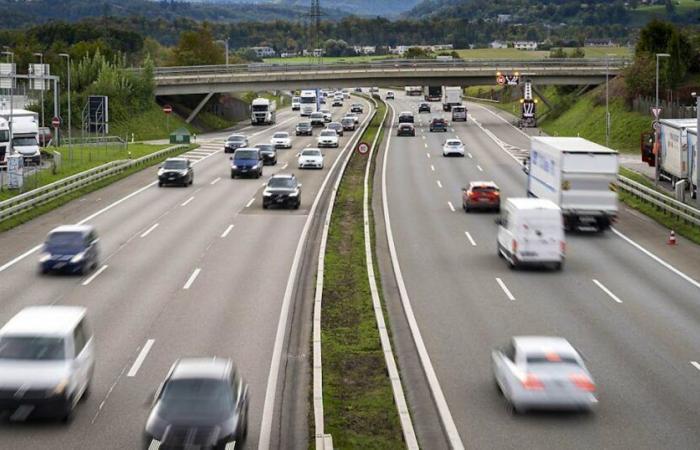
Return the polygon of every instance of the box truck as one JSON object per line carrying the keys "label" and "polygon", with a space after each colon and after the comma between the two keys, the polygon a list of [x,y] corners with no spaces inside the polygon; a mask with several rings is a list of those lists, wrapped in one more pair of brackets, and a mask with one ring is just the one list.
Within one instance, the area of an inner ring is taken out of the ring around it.
{"label": "box truck", "polygon": [[611,189],[616,180],[618,172],[618,152],[579,137],[532,137],[531,142],[530,157],[528,162],[527,196],[551,200],[561,208],[564,219],[564,226],[568,230],[586,227],[594,227],[600,231],[607,229],[616,218],[618,210],[616,192]]}
{"label": "box truck", "polygon": [[697,123],[696,119],[661,119],[659,132],[660,172],[662,176],[669,178],[674,185],[679,180],[689,178],[690,158],[690,154],[688,150],[688,129],[696,127]]}
{"label": "box truck", "polygon": [[450,112],[453,106],[460,106],[462,103],[462,88],[458,86],[444,86],[443,110],[446,112]]}

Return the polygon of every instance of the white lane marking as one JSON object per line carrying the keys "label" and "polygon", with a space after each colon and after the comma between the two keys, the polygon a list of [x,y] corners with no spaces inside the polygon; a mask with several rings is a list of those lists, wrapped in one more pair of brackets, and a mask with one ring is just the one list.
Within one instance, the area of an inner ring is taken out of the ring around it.
{"label": "white lane marking", "polygon": [[476,103],[473,104],[478,107],[485,110],[491,114],[495,116],[500,120],[506,123],[512,127],[514,129],[529,139],[531,139],[531,136],[526,133],[519,128],[514,126],[507,120],[501,116],[499,114],[495,113],[488,108],[483,106]]}
{"label": "white lane marking", "polygon": [[640,245],[613,227],[611,227],[612,232],[657,262],[669,270],[685,280],[700,290],[700,283],[662,259]]}
{"label": "white lane marking", "polygon": [[505,284],[501,279],[501,278],[496,277],[496,281],[509,299],[510,300],[515,302],[515,298],[511,293]]}
{"label": "white lane marking", "polygon": [[148,339],[138,355],[132,366],[127,374],[127,377],[134,377],[137,373],[144,361],[154,343],[154,339]]}
{"label": "white lane marking", "polygon": [[192,196],[186,200],[186,201],[181,204],[182,207],[187,206],[190,202],[194,200],[195,197],[193,196]]}
{"label": "white lane marking", "polygon": [[468,152],[467,154],[470,159],[473,158],[472,154]]}
{"label": "white lane marking", "polygon": [[105,264],[82,283],[83,286],[87,286],[103,272],[109,267]]}
{"label": "white lane marking", "polygon": [[424,134],[422,137],[425,141],[426,137]]}
{"label": "white lane marking", "polygon": [[699,363],[695,361],[690,361],[691,365],[693,365],[696,369],[700,370],[700,363]]}
{"label": "white lane marking", "polygon": [[285,163],[281,168],[281,170],[283,170],[287,169],[287,168],[289,164],[287,163]]}
{"label": "white lane marking", "polygon": [[424,144],[425,148],[428,148],[428,144],[426,143]]}
{"label": "white lane marking", "polygon": [[221,179],[221,177],[217,177],[217,178],[213,180],[213,181],[209,184],[214,185],[220,181]]}
{"label": "white lane marking", "polygon": [[443,186],[441,182],[439,181],[441,180],[437,180],[436,183],[439,188],[443,188]]}
{"label": "white lane marking", "polygon": [[261,186],[265,187],[263,186],[266,186],[266,184],[267,183],[263,182],[262,181]]}
{"label": "white lane marking", "polygon": [[432,165],[431,163],[430,167],[432,172],[433,171],[434,173],[435,169],[434,165]]}
{"label": "white lane marking", "polygon": [[147,236],[154,230],[159,226],[159,223],[156,223],[153,225],[145,231],[140,235],[140,238],[144,238]]}
{"label": "white lane marking", "polygon": [[192,285],[200,273],[201,272],[201,268],[196,268],[191,275],[183,287],[184,290],[189,290]]}
{"label": "white lane marking", "polygon": [[469,241],[472,246],[477,246],[476,242],[474,240],[471,235],[468,231],[465,231],[465,235]]}
{"label": "white lane marking", "polygon": [[[390,219],[387,192],[387,171],[392,134],[388,133],[382,168],[382,202],[386,234],[395,278],[398,286],[402,304],[411,333],[415,345],[440,418],[441,423],[450,445],[453,450],[463,450],[464,446],[451,413],[428,353],[419,328],[404,281],[399,262]],[[395,113],[393,106],[389,105],[394,115]]]}
{"label": "white lane marking", "polygon": [[591,280],[602,290],[616,302],[622,304],[620,303],[624,303],[614,294],[606,287],[600,282],[596,279]]}
{"label": "white lane marking", "polygon": [[4,271],[5,270],[30,255],[34,253],[43,247],[43,244],[39,244],[13,259],[1,266],[0,267],[0,272]]}
{"label": "white lane marking", "polygon": [[483,172],[483,168],[479,165],[476,165],[477,169],[482,172]]}
{"label": "white lane marking", "polygon": [[221,238],[226,238],[230,232],[234,227],[234,225],[232,224],[228,226],[225,231],[221,234]]}
{"label": "white lane marking", "polygon": [[256,198],[251,198],[245,206],[245,208],[248,208],[254,203],[255,199]]}
{"label": "white lane marking", "polygon": [[451,201],[449,201],[447,202],[449,207],[452,212],[455,212],[455,208]]}
{"label": "white lane marking", "polygon": [[430,153],[426,153],[427,158],[431,158],[431,157]]}

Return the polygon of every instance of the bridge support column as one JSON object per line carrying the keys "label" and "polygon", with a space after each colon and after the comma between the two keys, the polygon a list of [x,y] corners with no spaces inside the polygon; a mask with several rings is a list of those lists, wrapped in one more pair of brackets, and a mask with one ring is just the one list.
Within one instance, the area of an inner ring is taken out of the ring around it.
{"label": "bridge support column", "polygon": [[191,122],[206,104],[214,94],[214,92],[209,92],[204,98],[197,106],[188,117],[186,120],[186,123],[191,123]]}
{"label": "bridge support column", "polygon": [[553,109],[551,104],[541,92],[533,83],[531,87],[533,91],[543,102],[549,109]]}

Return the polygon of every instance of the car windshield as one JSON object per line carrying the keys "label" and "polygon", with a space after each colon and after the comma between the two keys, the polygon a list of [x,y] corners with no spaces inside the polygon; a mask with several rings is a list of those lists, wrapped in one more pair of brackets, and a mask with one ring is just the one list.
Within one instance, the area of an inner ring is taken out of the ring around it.
{"label": "car windshield", "polygon": [[262,151],[274,151],[274,146],[270,144],[259,144],[255,147]]}
{"label": "car windshield", "polygon": [[183,160],[166,160],[163,166],[164,169],[175,170],[183,170],[187,168],[187,162]]}
{"label": "car windshield", "polygon": [[319,118],[322,119],[323,117],[323,113],[312,113],[311,116],[312,118],[319,119]]}
{"label": "car windshield", "polygon": [[15,146],[35,146],[37,145],[37,141],[35,138],[31,137],[13,137],[12,141],[12,145]]}
{"label": "car windshield", "polygon": [[473,192],[485,193],[489,193],[498,192],[498,188],[490,186],[475,186],[471,188]]}
{"label": "car windshield", "polygon": [[316,150],[309,149],[301,151],[302,156],[320,156],[321,154],[320,150]]}
{"label": "car windshield", "polygon": [[166,384],[160,399],[163,410],[174,415],[192,414],[193,418],[203,414],[210,415],[218,415],[226,413],[232,409],[234,392],[231,386],[226,381],[217,379],[178,379],[170,381]]}
{"label": "car windshield", "polygon": [[19,336],[5,336],[0,339],[0,359],[29,360],[61,360],[65,359],[65,343],[63,338],[55,337]]}
{"label": "car windshield", "polygon": [[298,124],[299,129],[300,128],[306,128],[310,127],[310,123],[308,122],[302,122]]}
{"label": "car windshield", "polygon": [[295,186],[294,180],[291,178],[277,177],[275,178],[271,178],[268,183],[268,187],[273,188],[294,188]]}
{"label": "car windshield", "polygon": [[434,120],[433,118],[433,123],[436,124],[442,124],[444,123],[444,119],[436,118]]}
{"label": "car windshield", "polygon": [[330,123],[329,125],[328,123],[328,128],[333,129],[337,129],[341,127],[341,124],[337,123]]}
{"label": "car windshield", "polygon": [[578,365],[578,361],[574,357],[565,355],[560,355],[556,353],[548,353],[546,354],[528,355],[526,360],[528,365],[552,365],[569,364]]}
{"label": "car windshield", "polygon": [[287,138],[289,137],[288,133],[284,132],[282,133],[275,133],[273,136],[273,138]]}
{"label": "car windshield", "polygon": [[242,150],[240,151],[236,151],[234,155],[235,160],[236,159],[258,159],[258,152],[254,150]]}
{"label": "car windshield", "polygon": [[458,146],[462,145],[460,141],[448,141],[447,144],[449,146]]}
{"label": "car windshield", "polygon": [[325,130],[321,132],[320,135],[326,137],[333,136],[337,136],[337,134],[335,131],[331,130]]}
{"label": "car windshield", "polygon": [[78,232],[54,232],[49,235],[45,245],[49,251],[73,252],[76,253],[82,251],[84,246],[84,241],[82,233]]}
{"label": "car windshield", "polygon": [[246,138],[244,136],[236,135],[234,136],[230,136],[228,139],[229,142],[244,142]]}

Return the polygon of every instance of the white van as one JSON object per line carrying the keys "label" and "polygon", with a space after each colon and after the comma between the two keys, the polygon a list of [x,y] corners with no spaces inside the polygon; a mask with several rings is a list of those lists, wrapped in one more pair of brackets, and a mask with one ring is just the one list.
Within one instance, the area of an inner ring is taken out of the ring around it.
{"label": "white van", "polygon": [[501,217],[496,221],[498,225],[498,254],[506,260],[511,268],[516,268],[522,265],[544,265],[551,266],[556,270],[561,270],[564,262],[566,245],[563,225],[562,210],[550,200],[533,198],[509,198],[502,207]]}
{"label": "white van", "polygon": [[301,106],[301,97],[297,96],[293,96],[295,97],[292,97],[292,101],[291,103],[293,112],[294,111],[296,111],[300,110]]}
{"label": "white van", "polygon": [[30,416],[45,416],[58,417],[65,421],[70,420],[79,401],[88,395],[94,368],[94,347],[92,335],[87,325],[86,308],[74,306],[36,306],[24,308],[0,329],[0,410],[10,411],[11,419],[23,420]]}

